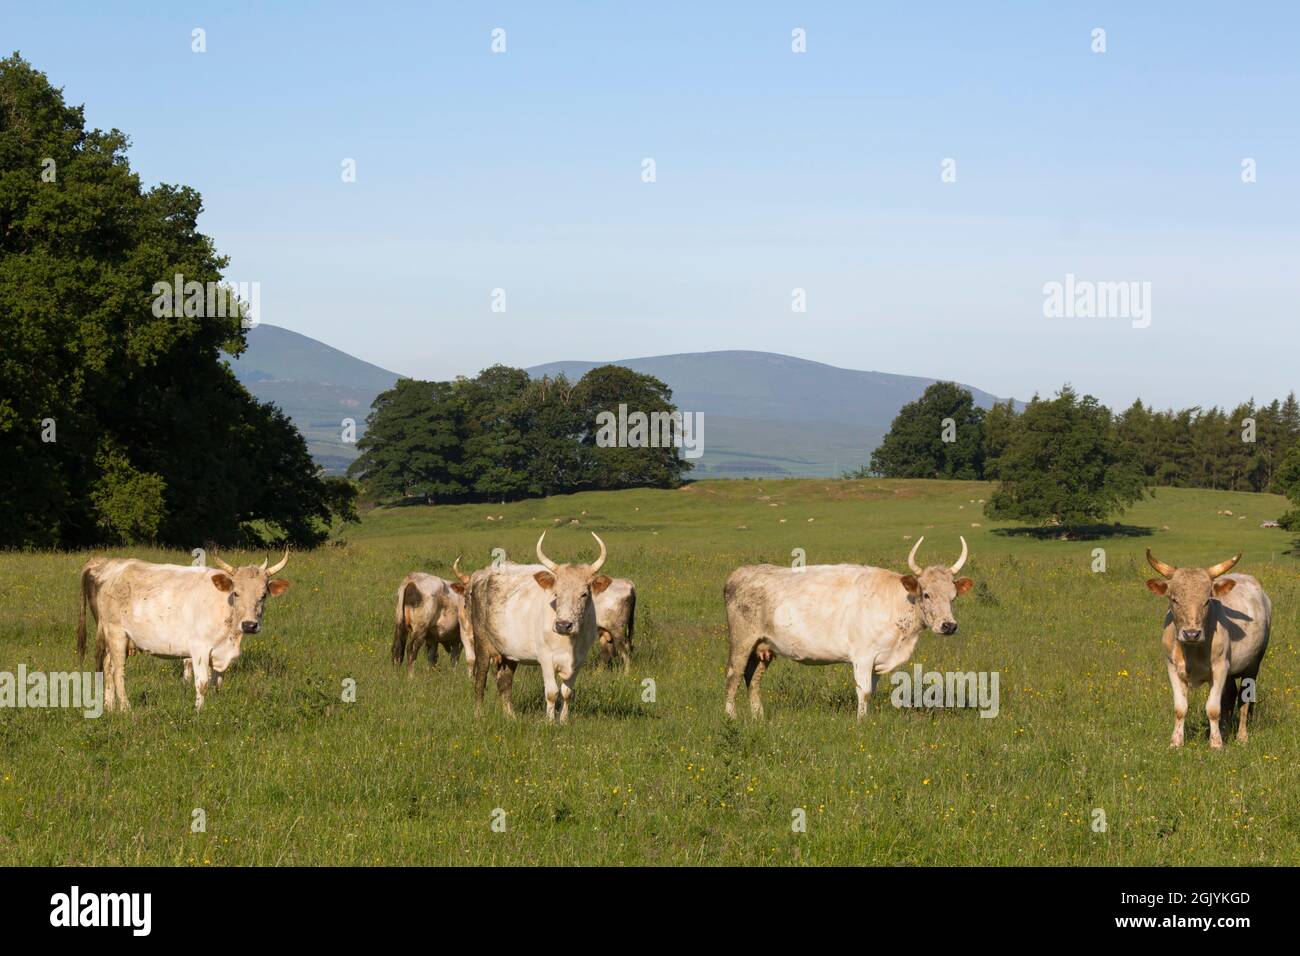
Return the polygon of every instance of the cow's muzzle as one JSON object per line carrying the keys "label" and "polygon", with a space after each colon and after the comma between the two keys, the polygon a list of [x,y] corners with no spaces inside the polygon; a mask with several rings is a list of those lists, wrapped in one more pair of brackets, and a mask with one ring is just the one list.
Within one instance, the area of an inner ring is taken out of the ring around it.
{"label": "cow's muzzle", "polygon": [[573,633],[575,627],[574,622],[566,620],[561,620],[557,619],[554,625],[554,629],[558,634],[568,635]]}
{"label": "cow's muzzle", "polygon": [[1182,629],[1179,634],[1179,640],[1184,643],[1200,643],[1203,633],[1201,629]]}
{"label": "cow's muzzle", "polygon": [[243,621],[241,624],[241,629],[244,634],[255,634],[259,632],[260,628],[260,623],[256,621]]}
{"label": "cow's muzzle", "polygon": [[954,621],[946,621],[941,624],[940,629],[940,633],[947,635],[955,634],[958,629],[958,624]]}

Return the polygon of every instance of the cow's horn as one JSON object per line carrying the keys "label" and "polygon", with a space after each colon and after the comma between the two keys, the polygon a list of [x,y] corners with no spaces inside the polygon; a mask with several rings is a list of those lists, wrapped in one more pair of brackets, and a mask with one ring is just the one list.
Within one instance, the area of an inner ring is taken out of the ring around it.
{"label": "cow's horn", "polygon": [[959,536],[962,544],[962,549],[961,554],[957,561],[951,568],[951,574],[957,574],[965,564],[968,556],[968,547],[963,536]]}
{"label": "cow's horn", "polygon": [[1243,553],[1239,553],[1230,559],[1210,567],[1206,569],[1213,578],[1228,572],[1240,559]]}
{"label": "cow's horn", "polygon": [[601,569],[607,557],[607,549],[605,544],[599,536],[592,532],[593,536],[600,546],[600,554],[595,563],[591,565],[591,570],[593,574]]}
{"label": "cow's horn", "polygon": [[907,560],[909,567],[913,573],[920,574],[924,571],[917,563],[915,559],[920,546],[924,539],[922,535],[914,544],[908,556]]}
{"label": "cow's horn", "polygon": [[225,572],[231,574],[235,573],[236,569],[218,557],[214,555],[213,559],[218,566]]}
{"label": "cow's horn", "polygon": [[454,561],[452,567],[455,574],[462,584],[468,584],[470,581],[470,577],[462,572],[458,565],[460,558],[459,554]]}
{"label": "cow's horn", "polygon": [[1167,578],[1171,577],[1177,569],[1174,567],[1156,559],[1149,548],[1146,551],[1146,557],[1149,563],[1158,573]]}
{"label": "cow's horn", "polygon": [[287,547],[282,560],[268,569],[265,560],[262,567],[265,569],[268,576],[274,575],[281,571],[286,566],[289,555],[289,551]]}
{"label": "cow's horn", "polygon": [[543,553],[542,546],[542,542],[546,533],[544,530],[537,543],[536,548],[536,552],[539,562],[551,572],[555,572],[558,566]]}

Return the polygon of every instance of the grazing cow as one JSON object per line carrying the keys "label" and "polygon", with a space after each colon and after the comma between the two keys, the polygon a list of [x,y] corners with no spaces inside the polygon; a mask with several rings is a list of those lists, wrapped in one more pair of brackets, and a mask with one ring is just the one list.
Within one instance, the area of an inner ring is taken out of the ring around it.
{"label": "grazing cow", "polygon": [[1209,683],[1206,707],[1212,748],[1221,748],[1220,716],[1230,716],[1239,699],[1237,678],[1252,690],[1242,698],[1237,740],[1247,741],[1247,719],[1254,692],[1256,678],[1267,648],[1271,626],[1271,601],[1254,576],[1226,573],[1241,559],[1241,554],[1208,568],[1171,566],[1156,559],[1148,548],[1145,556],[1153,568],[1167,580],[1149,579],[1145,584],[1153,593],[1170,598],[1162,635],[1176,718],[1170,747],[1182,747],[1189,689]]}
{"label": "grazing cow", "polygon": [[577,676],[598,634],[593,596],[607,589],[612,579],[599,573],[608,555],[604,542],[593,533],[601,550],[594,564],[556,564],[542,550],[545,531],[537,542],[536,551],[540,565],[501,564],[480,569],[471,575],[466,600],[477,654],[474,669],[476,712],[481,713],[489,663],[497,662],[497,685],[506,715],[514,717],[511,696],[514,672],[519,663],[536,664],[541,668],[545,691],[547,721],[554,721],[559,700],[559,722],[567,722]]}
{"label": "grazing cow", "polygon": [[96,621],[97,670],[105,672],[105,709],[130,709],[123,678],[127,653],[141,652],[163,657],[186,659],[196,692],[196,709],[201,708],[212,675],[221,676],[240,655],[243,636],[259,632],[266,598],[284,593],[291,586],[289,580],[274,577],[287,563],[288,552],[274,567],[248,565],[237,569],[218,560],[219,568],[153,564],[133,559],[91,558],[83,567],[81,577],[82,604],[77,633],[77,651],[84,660],[86,644],[86,610],[89,605]]}
{"label": "grazing cow", "polygon": [[609,664],[616,652],[622,661],[625,675],[630,671],[630,658],[632,647],[636,602],[636,592],[633,583],[629,579],[613,578],[606,589],[596,594],[595,601],[599,647],[598,666],[603,667]]}
{"label": "grazing cow", "polygon": [[760,689],[761,677],[774,655],[807,664],[851,663],[853,667],[858,699],[858,718],[864,717],[879,675],[891,672],[908,661],[924,627],[947,636],[958,631],[950,602],[973,587],[970,578],[954,578],[967,559],[968,549],[963,537],[961,555],[954,565],[920,568],[915,559],[924,536],[917,540],[907,558],[912,574],[901,575],[885,569],[849,564],[792,568],[769,565],[743,566],[731,573],[724,589],[730,648],[726,677],[725,711],[728,717],[735,717],[734,699],[742,673],[748,686],[753,716],[763,717]]}
{"label": "grazing cow", "polygon": [[464,599],[453,585],[439,577],[420,572],[411,572],[403,580],[397,591],[394,636],[391,652],[393,662],[400,665],[405,658],[408,677],[412,676],[421,648],[427,646],[430,663],[436,666],[439,644],[446,650],[454,666],[463,648],[471,674],[474,659],[472,646],[467,635],[461,634],[460,621]]}

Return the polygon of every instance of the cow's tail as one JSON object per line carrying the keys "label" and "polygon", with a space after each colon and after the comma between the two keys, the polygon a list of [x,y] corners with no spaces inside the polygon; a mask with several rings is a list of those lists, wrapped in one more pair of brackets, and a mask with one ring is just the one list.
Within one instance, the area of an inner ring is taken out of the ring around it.
{"label": "cow's tail", "polygon": [[80,578],[81,604],[76,636],[77,640],[77,650],[79,661],[84,661],[86,646],[86,622],[87,608],[92,596],[94,565],[88,561],[83,567]]}
{"label": "cow's tail", "polygon": [[629,595],[629,604],[626,629],[626,639],[629,644],[632,642],[635,625],[636,597],[636,592],[633,588]]}
{"label": "cow's tail", "polygon": [[413,629],[413,612],[423,601],[424,596],[414,582],[408,582],[399,590],[395,615],[394,638],[391,651],[393,663],[401,664],[405,657],[407,643]]}

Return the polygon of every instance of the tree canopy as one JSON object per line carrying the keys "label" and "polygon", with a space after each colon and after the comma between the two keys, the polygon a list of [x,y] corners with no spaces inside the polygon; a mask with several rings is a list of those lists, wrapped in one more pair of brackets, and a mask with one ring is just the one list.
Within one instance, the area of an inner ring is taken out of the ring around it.
{"label": "tree canopy", "polygon": [[595,367],[574,384],[564,377],[533,379],[523,370],[497,365],[473,377],[441,383],[404,379],[375,399],[364,436],[358,443],[359,456],[348,470],[377,501],[419,496],[436,501],[508,500],[585,490],[636,487],[676,487],[692,464],[678,455],[676,447],[608,445],[598,441],[597,421],[603,411],[617,416],[620,403],[630,411],[674,413],[670,389],[658,379],[618,366]]}
{"label": "tree canopy", "polygon": [[973,480],[982,477],[984,452],[983,423],[984,411],[975,405],[970,392],[951,382],[936,382],[928,387],[919,399],[901,407],[881,445],[872,453],[870,469],[876,475],[893,478],[933,478]]}
{"label": "tree canopy", "polygon": [[244,350],[245,310],[237,306],[224,315],[196,314],[189,308],[159,308],[154,285],[175,277],[221,288],[226,260],[197,228],[202,198],[190,187],[164,184],[145,189],[127,161],[128,139],[121,131],[87,129],[82,108],[66,105],[62,92],[17,54],[0,61],[0,447],[5,466],[0,469],[0,547],[72,547],[120,541],[152,541],[190,548],[207,542],[261,544],[268,537],[302,545],[319,541],[329,514],[327,494],[301,436],[279,409],[255,401],[237,381],[220,356]]}

